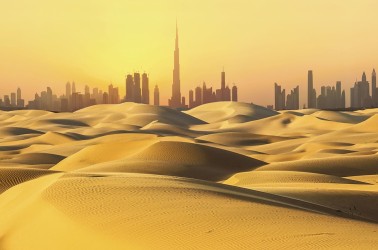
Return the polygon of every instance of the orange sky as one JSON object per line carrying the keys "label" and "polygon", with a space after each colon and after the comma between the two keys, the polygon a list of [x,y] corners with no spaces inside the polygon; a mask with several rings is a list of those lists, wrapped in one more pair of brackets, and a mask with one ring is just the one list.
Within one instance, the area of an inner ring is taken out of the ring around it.
{"label": "orange sky", "polygon": [[41,0],[0,1],[1,60],[0,65],[0,95],[8,94],[19,86],[23,89],[24,97],[29,98],[49,85],[55,92],[63,93],[65,82],[75,80],[80,91],[86,84],[105,88],[111,82],[120,87],[122,97],[124,93],[124,75],[135,70],[145,71],[150,74],[151,89],[155,83],[160,86],[163,105],[170,95],[172,77],[175,22],[177,16],[179,24],[182,93],[187,95],[188,91],[204,81],[218,88],[220,84],[220,72],[224,66],[228,83],[238,83],[240,100],[264,105],[273,104],[273,85],[276,81],[288,90],[299,83],[301,91],[301,106],[305,101],[307,70],[312,68],[317,91],[324,84],[333,84],[339,79],[347,89],[347,99],[349,104],[349,89],[356,77],[360,78],[363,70],[367,70],[368,79],[373,68],[378,66],[378,24],[378,0],[318,0],[314,1],[292,0],[235,0],[231,1],[217,0],[97,0],[63,1]]}

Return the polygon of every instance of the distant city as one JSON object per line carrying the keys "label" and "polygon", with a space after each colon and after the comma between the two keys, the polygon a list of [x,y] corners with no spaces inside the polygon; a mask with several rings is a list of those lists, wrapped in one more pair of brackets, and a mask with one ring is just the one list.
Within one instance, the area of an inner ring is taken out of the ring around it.
{"label": "distant city", "polygon": [[[57,112],[72,112],[90,106],[98,104],[117,104],[123,102],[130,102],[150,104],[149,74],[136,72],[133,74],[127,74],[125,81],[125,95],[121,97],[119,89],[110,84],[106,92],[98,88],[94,88],[90,92],[90,87],[86,85],[83,92],[78,91],[74,82],[66,82],[66,92],[58,97],[50,87],[40,93],[36,93],[34,99],[30,101],[26,104],[22,96],[22,90],[19,88],[14,92],[9,95],[4,95],[3,99],[0,98],[0,108],[9,110],[16,109],[30,109],[45,110]],[[312,108],[336,110],[346,109],[346,97],[345,90],[342,90],[341,82],[337,81],[335,86],[322,86],[319,96],[314,89],[313,78],[313,73],[311,69],[308,72],[308,87],[307,106],[300,107],[299,96],[299,85],[286,94],[286,90],[281,87],[278,83],[274,83],[274,105],[268,105],[267,108],[278,110],[297,110],[303,108]],[[206,103],[222,101],[238,101],[238,88],[234,83],[231,89],[226,83],[226,73],[222,70],[220,81],[220,89],[213,89],[213,87],[208,87],[204,81],[202,86],[198,86],[193,90],[189,90],[189,99],[187,103],[185,97],[181,92],[179,52],[179,40],[177,24],[176,25],[176,34],[174,56],[173,81],[172,86],[172,97],[167,101],[170,108],[183,110],[193,108]],[[370,84],[364,71],[361,81],[356,81],[350,92],[350,108],[354,109],[358,109],[378,107],[378,92],[376,84],[376,73],[374,69],[371,78],[372,85],[370,94]],[[160,106],[160,97],[159,86],[155,85],[153,93],[153,105]]]}
{"label": "distant city", "polygon": [[[90,106],[98,104],[117,104],[123,102],[130,102],[150,104],[149,77],[145,72],[141,75],[137,72],[132,75],[128,74],[126,77],[126,95],[121,99],[119,88],[112,85],[108,85],[108,91],[104,91],[94,87],[91,94],[89,85],[85,86],[84,92],[77,91],[75,82],[66,82],[66,93],[58,97],[49,86],[45,91],[35,94],[35,98],[26,104],[24,99],[22,99],[22,92],[19,87],[16,92],[9,95],[4,95],[4,99],[0,99],[0,108],[5,109],[30,109],[45,110],[57,112],[72,112]],[[179,49],[178,36],[178,29],[176,23],[176,35],[174,55],[173,83],[172,86],[172,96],[168,101],[168,106],[174,109],[185,109],[192,108],[207,103],[221,101],[238,101],[237,85],[233,84],[232,91],[229,86],[226,86],[226,80],[225,71],[221,72],[221,88],[214,91],[212,87],[208,88],[204,82],[202,88],[199,86],[189,92],[189,101],[187,104],[185,97],[181,95],[180,76]],[[158,85],[154,86],[153,105],[160,106],[160,94]]]}
{"label": "distant city", "polygon": [[[345,90],[342,90],[341,81],[337,81],[335,86],[322,86],[321,89],[320,95],[317,95],[313,85],[313,74],[312,70],[308,70],[308,88],[307,107],[305,106],[302,108],[336,110],[341,110],[346,108],[346,97]],[[361,81],[356,81],[350,91],[350,109],[361,109],[378,107],[378,92],[376,84],[376,73],[374,68],[371,77],[371,82],[372,84],[370,96],[370,84],[366,76],[365,72],[363,72]],[[299,86],[295,87],[287,96],[283,88],[275,82],[274,86],[275,100],[275,105],[268,105],[268,108],[279,110],[293,110],[300,109],[299,100]]]}

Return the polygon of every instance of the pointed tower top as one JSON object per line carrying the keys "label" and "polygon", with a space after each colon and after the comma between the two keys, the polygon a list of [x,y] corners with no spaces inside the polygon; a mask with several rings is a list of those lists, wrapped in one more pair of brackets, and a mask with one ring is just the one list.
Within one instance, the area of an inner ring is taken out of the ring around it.
{"label": "pointed tower top", "polygon": [[177,17],[176,20],[176,40],[175,47],[177,50],[178,46],[178,28]]}
{"label": "pointed tower top", "polygon": [[363,82],[366,82],[366,76],[365,72],[363,72],[362,79]]}
{"label": "pointed tower top", "polygon": [[373,73],[374,76],[376,73],[374,67],[373,70],[372,74]]}

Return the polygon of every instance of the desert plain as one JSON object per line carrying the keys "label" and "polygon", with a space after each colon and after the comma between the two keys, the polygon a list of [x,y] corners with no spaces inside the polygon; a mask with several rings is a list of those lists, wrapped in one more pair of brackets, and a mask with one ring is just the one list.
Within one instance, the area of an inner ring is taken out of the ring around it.
{"label": "desert plain", "polygon": [[228,102],[220,102],[203,105],[187,111],[178,111],[163,107],[131,103],[92,106],[72,113],[56,113],[34,110],[0,111],[0,250],[27,249],[375,249],[378,245],[378,109],[354,111],[328,111],[312,109],[276,112],[253,104]]}

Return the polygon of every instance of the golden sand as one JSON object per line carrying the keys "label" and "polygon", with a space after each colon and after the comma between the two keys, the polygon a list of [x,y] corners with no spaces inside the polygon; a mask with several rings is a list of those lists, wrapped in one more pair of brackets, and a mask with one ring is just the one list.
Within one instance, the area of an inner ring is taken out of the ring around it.
{"label": "golden sand", "polygon": [[306,110],[275,112],[256,105],[241,103],[222,102],[207,104],[185,112],[176,111],[161,107],[130,103],[94,106],[72,113],[52,113],[44,111],[0,111],[0,249],[214,249],[374,249],[378,243],[378,110],[342,112]]}

